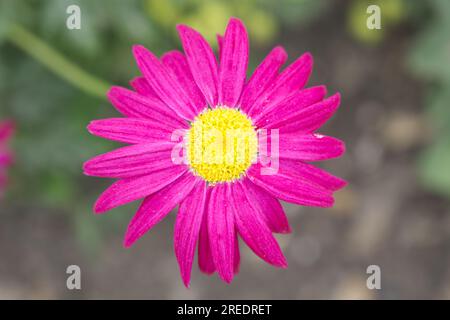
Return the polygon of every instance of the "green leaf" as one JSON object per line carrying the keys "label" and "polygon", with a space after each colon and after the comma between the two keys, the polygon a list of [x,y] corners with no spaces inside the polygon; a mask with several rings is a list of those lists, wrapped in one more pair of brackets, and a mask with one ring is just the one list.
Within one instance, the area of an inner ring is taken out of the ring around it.
{"label": "green leaf", "polygon": [[450,140],[448,136],[440,139],[426,149],[423,153],[419,160],[419,176],[424,186],[432,191],[450,197],[450,170],[447,169],[450,162]]}

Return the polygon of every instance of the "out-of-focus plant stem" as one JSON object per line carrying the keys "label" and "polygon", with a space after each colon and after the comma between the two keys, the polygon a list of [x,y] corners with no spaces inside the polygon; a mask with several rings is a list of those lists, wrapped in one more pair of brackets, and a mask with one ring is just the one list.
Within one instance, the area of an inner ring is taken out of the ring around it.
{"label": "out-of-focus plant stem", "polygon": [[8,39],[18,47],[59,76],[71,84],[83,91],[91,95],[104,99],[106,98],[106,93],[110,85],[103,80],[99,79],[83,70],[36,36],[26,29],[18,24],[13,24],[8,35]]}

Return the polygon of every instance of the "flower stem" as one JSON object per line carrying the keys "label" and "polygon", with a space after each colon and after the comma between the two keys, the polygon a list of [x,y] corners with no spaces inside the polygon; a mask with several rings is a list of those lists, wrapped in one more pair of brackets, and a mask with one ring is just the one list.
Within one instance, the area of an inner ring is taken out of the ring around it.
{"label": "flower stem", "polygon": [[79,67],[71,62],[65,57],[26,29],[18,24],[13,24],[8,35],[8,39],[18,47],[59,76],[74,86],[91,95],[104,99],[106,98],[106,93],[110,85],[103,80],[99,79],[83,70]]}

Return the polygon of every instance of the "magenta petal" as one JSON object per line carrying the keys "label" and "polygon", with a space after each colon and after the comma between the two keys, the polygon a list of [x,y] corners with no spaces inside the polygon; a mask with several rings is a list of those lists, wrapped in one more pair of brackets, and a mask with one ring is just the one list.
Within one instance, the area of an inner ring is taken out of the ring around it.
{"label": "magenta petal", "polygon": [[318,134],[297,135],[297,133],[281,133],[279,136],[279,154],[280,158],[308,161],[317,161],[335,158],[341,156],[345,150],[345,145],[341,140],[331,137]]}
{"label": "magenta petal", "polygon": [[234,201],[232,201],[231,205],[234,211],[235,221],[238,231],[243,240],[252,250],[255,254],[268,263],[278,267],[287,267],[287,262],[276,240],[261,216],[256,210],[254,205],[255,199],[248,198],[241,182],[237,182],[232,185],[232,196]]}
{"label": "magenta petal", "polygon": [[171,160],[171,153],[175,143],[166,142],[164,143],[158,143],[140,144],[123,147],[108,153],[100,155],[86,162],[83,167],[84,173],[91,176],[115,178],[131,178],[131,177],[147,175],[162,169],[166,169],[175,165]]}
{"label": "magenta petal", "polygon": [[155,55],[142,46],[134,46],[133,51],[137,64],[142,73],[151,87],[161,100],[171,109],[181,117],[187,120],[191,120],[195,118],[195,108],[183,89],[177,81],[173,77]]}
{"label": "magenta petal", "polygon": [[198,261],[199,267],[202,272],[208,274],[213,274],[216,270],[212,256],[209,237],[208,228],[208,212],[207,208],[208,208],[210,194],[212,188],[207,188],[206,193],[206,203],[201,226],[200,230],[198,250]]}
{"label": "magenta petal", "polygon": [[130,84],[136,92],[142,95],[147,96],[148,96],[155,99],[159,99],[157,95],[148,83],[144,76],[140,76],[142,77],[137,77],[130,81]]}
{"label": "magenta petal", "polygon": [[124,246],[129,247],[132,245],[144,234],[163,219],[167,214],[189,194],[196,184],[200,182],[200,179],[193,176],[190,172],[186,172],[185,174],[175,181],[154,194],[146,198],[129,224],[124,241]]}
{"label": "magenta petal", "polygon": [[155,142],[162,142],[171,141],[172,132],[165,123],[150,119],[128,118],[113,118],[109,119],[95,120],[90,123],[87,128],[91,134],[110,140],[133,144]]}
{"label": "magenta petal", "polygon": [[221,55],[223,48],[223,41],[224,37],[222,35],[218,34],[217,35],[218,52],[219,62],[221,59]]}
{"label": "magenta petal", "polygon": [[258,115],[263,111],[267,112],[274,108],[275,105],[281,101],[287,98],[303,87],[306,83],[311,73],[313,61],[312,57],[308,52],[295,61],[283,71],[259,97],[255,102],[253,108],[247,113],[252,117]]}
{"label": "magenta petal", "polygon": [[279,233],[290,233],[291,231],[287,217],[279,201],[275,198],[259,187],[254,184],[248,179],[243,179],[242,181],[243,189],[246,194],[248,199],[253,199],[252,203],[253,203],[256,211],[265,221],[267,225],[272,232]]}
{"label": "magenta petal", "polygon": [[117,110],[126,116],[134,118],[139,118],[152,119],[165,124],[173,129],[184,128],[188,128],[187,123],[178,116],[158,99],[142,95],[127,89],[119,87],[112,87],[108,93],[108,98]]}
{"label": "magenta petal", "polygon": [[287,59],[287,54],[282,47],[275,47],[255,70],[253,74],[244,88],[240,100],[240,106],[244,112],[248,113],[253,107],[255,102],[274,80],[277,76],[280,68],[285,62]]}
{"label": "magenta petal", "polygon": [[338,107],[340,102],[340,94],[336,94],[322,101],[305,108],[301,109],[297,112],[294,113],[288,118],[283,121],[283,125],[279,127],[281,133],[292,132],[298,134],[306,133],[310,133],[315,131],[319,128],[334,114]]}
{"label": "magenta petal", "polygon": [[339,190],[347,185],[346,181],[331,174],[319,168],[309,164],[299,161],[288,159],[280,159],[280,172],[285,172],[290,175],[298,176],[298,179],[305,180],[311,183],[328,190],[333,191]]}
{"label": "magenta petal", "polygon": [[280,171],[273,175],[261,175],[261,165],[258,163],[250,168],[247,175],[251,181],[271,194],[275,197],[285,201],[301,205],[323,207],[331,207],[334,202],[331,192],[306,181],[299,180],[298,175],[290,174]]}
{"label": "magenta petal", "polygon": [[229,284],[232,281],[234,273],[234,267],[235,231],[234,218],[229,201],[229,185],[226,183],[213,186],[211,191],[208,208],[208,230],[212,257],[218,273],[221,279]]}
{"label": "magenta petal", "polygon": [[94,207],[94,211],[97,213],[102,213],[104,212],[125,204],[145,197],[156,192],[171,183],[187,171],[186,166],[180,165],[174,165],[171,167],[145,176],[122,179],[114,183],[107,189],[106,189],[98,199]]}
{"label": "magenta petal", "polygon": [[218,97],[217,89],[218,77],[218,66],[213,52],[211,48],[204,38],[196,31],[188,26],[178,25],[177,27],[179,34],[186,56],[192,75],[205,98],[211,107],[215,107],[217,105]]}
{"label": "magenta petal", "polygon": [[175,224],[174,245],[175,252],[180,269],[180,272],[185,286],[189,287],[190,282],[192,265],[194,256],[195,249],[199,236],[199,232],[205,207],[206,195],[206,185],[203,180],[197,184],[191,192],[180,204]]}
{"label": "magenta petal", "polygon": [[235,18],[231,18],[224,35],[223,46],[220,56],[218,92],[218,104],[233,107],[237,104],[241,95],[243,86],[245,82],[249,51],[248,35],[244,25],[241,21]]}
{"label": "magenta petal", "polygon": [[177,51],[172,51],[163,55],[161,59],[163,63],[172,73],[174,77],[183,88],[186,94],[192,102],[195,109],[196,114],[200,113],[207,105],[206,101],[202,93],[195,82],[192,75],[188,65],[185,56],[181,52]]}
{"label": "magenta petal", "polygon": [[265,110],[253,118],[254,123],[259,127],[270,128],[282,128],[286,120],[292,118],[292,115],[307,107],[323,100],[326,94],[326,88],[323,86],[316,86],[299,91],[288,98],[278,103],[272,110],[268,112]]}

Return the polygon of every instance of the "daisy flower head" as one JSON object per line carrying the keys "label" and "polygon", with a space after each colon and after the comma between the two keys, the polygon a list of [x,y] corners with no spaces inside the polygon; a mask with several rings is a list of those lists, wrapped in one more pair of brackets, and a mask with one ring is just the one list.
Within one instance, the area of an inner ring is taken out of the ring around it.
{"label": "daisy flower head", "polygon": [[13,122],[9,121],[0,122],[0,199],[3,195],[4,189],[6,185],[7,181],[7,169],[12,162],[13,157],[11,152],[8,148],[8,142],[14,130],[14,126]]}
{"label": "daisy flower head", "polygon": [[312,69],[312,57],[308,52],[280,71],[288,56],[282,47],[275,47],[256,69],[250,79],[246,79],[249,50],[249,42],[245,27],[239,19],[231,18],[223,37],[218,35],[219,47],[218,60],[209,44],[198,32],[185,25],[177,26],[184,52],[170,51],[159,58],[142,46],[133,46],[133,53],[142,76],[131,81],[132,90],[114,86],[108,93],[109,100],[124,117],[91,121],[88,128],[91,134],[130,145],[96,157],[84,163],[84,171],[86,175],[118,179],[97,200],[94,210],[98,214],[138,199],[144,199],[129,225],[125,236],[124,245],[128,247],[159,222],[175,207],[179,205],[175,223],[174,246],[183,282],[189,287],[195,250],[198,246],[198,262],[200,270],[208,274],[216,273],[228,284],[238,271],[240,262],[239,238],[263,260],[277,267],[287,268],[287,261],[272,233],[287,233],[291,230],[279,199],[304,206],[329,207],[333,205],[333,192],[343,187],[345,181],[307,163],[338,157],[344,152],[344,144],[337,139],[317,134],[316,130],[332,116],[341,101],[338,93],[327,98],[324,86],[304,88]]}

